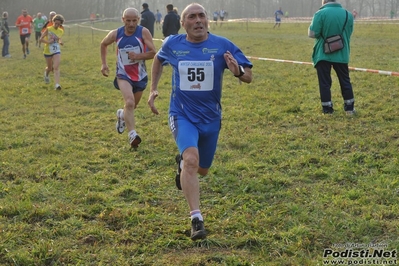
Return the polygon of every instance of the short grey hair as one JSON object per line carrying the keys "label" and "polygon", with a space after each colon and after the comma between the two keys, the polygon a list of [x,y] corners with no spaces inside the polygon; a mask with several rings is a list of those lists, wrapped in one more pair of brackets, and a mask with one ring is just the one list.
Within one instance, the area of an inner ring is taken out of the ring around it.
{"label": "short grey hair", "polygon": [[183,21],[185,18],[187,14],[187,10],[192,6],[198,6],[203,9],[204,12],[207,16],[207,12],[205,8],[200,4],[195,2],[196,3],[192,3],[187,6],[186,7],[182,12],[181,15],[181,20]]}
{"label": "short grey hair", "polygon": [[140,16],[140,12],[135,8],[133,8],[129,7],[131,8],[126,8],[123,12],[122,17],[124,18],[129,12],[129,14],[133,14],[139,17]]}

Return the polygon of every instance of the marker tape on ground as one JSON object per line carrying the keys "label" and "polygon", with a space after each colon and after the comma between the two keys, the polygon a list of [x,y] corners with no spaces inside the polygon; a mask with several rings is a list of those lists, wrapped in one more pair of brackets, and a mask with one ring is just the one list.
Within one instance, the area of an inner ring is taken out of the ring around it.
{"label": "marker tape on ground", "polygon": [[[382,74],[380,75],[398,76],[399,78],[399,72],[388,71],[380,70],[369,69],[353,67],[349,67],[349,70],[354,71],[358,71],[371,73]],[[309,65],[313,65],[313,63],[309,62],[304,62],[288,60],[278,59],[265,58],[259,57],[247,56],[248,59],[262,60],[267,61],[271,61],[288,63],[299,64]]]}

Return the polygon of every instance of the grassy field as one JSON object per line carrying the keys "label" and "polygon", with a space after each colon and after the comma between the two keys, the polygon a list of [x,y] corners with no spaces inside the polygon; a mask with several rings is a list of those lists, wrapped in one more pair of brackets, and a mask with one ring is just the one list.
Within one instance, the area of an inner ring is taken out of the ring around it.
{"label": "grassy field", "polygon": [[[14,31],[11,37],[11,59],[0,58],[0,265],[324,265],[323,253],[326,248],[344,252],[343,243],[354,243],[359,247],[374,244],[391,251],[399,247],[399,132],[399,77],[360,72],[351,72],[356,101],[357,115],[349,117],[344,114],[337,78],[333,79],[333,98],[336,108],[334,115],[326,116],[321,113],[316,73],[313,66],[254,60],[254,80],[252,84],[239,84],[228,70],[225,74],[223,97],[224,119],[217,153],[209,175],[201,179],[201,206],[209,236],[205,241],[192,242],[187,236],[190,225],[187,205],[182,194],[174,185],[176,147],[167,125],[167,110],[171,87],[170,68],[166,68],[160,84],[157,105],[160,115],[155,117],[147,106],[148,88],[136,111],[137,129],[143,141],[137,151],[130,151],[127,134],[119,135],[115,129],[115,111],[123,106],[121,95],[112,85],[113,78],[102,77],[99,43],[106,33],[72,25],[67,30],[62,49],[61,78],[62,91],[58,91],[43,82],[44,59],[41,50],[31,45],[31,54],[23,61],[19,38]],[[228,37],[241,47],[246,55],[251,56],[310,62],[313,43],[307,36],[307,23],[282,24],[281,29],[273,29],[273,23],[232,23],[210,29],[215,33]],[[399,24],[359,24],[355,25],[350,66],[398,72],[399,58]],[[115,53],[109,47],[108,63],[114,71]],[[120,24],[96,24],[96,28],[111,29]],[[160,38],[160,32],[156,31],[155,38]],[[387,260],[397,259],[388,255]]]}

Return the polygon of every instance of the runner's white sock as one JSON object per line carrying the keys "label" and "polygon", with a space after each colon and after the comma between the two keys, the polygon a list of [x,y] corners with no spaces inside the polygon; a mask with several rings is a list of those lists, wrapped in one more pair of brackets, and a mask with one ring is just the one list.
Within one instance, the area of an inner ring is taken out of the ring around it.
{"label": "runner's white sock", "polygon": [[195,218],[199,218],[200,221],[203,221],[203,218],[199,209],[197,210],[190,211],[191,220],[193,220]]}
{"label": "runner's white sock", "polygon": [[137,134],[138,133],[134,130],[131,130],[128,134],[129,137],[134,138]]}

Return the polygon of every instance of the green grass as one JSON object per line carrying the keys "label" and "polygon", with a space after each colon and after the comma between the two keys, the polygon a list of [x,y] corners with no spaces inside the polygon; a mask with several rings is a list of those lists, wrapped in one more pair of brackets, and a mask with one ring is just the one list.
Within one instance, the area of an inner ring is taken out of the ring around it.
{"label": "green grass", "polygon": [[[229,71],[225,72],[223,97],[224,117],[217,153],[209,175],[201,179],[201,205],[209,235],[206,241],[193,242],[186,236],[189,229],[188,207],[181,192],[174,188],[174,155],[178,152],[167,125],[167,110],[171,87],[170,68],[166,68],[159,87],[160,95],[156,103],[161,114],[155,117],[147,106],[148,87],[136,112],[138,132],[144,140],[137,151],[130,151],[126,134],[120,135],[115,132],[115,111],[123,105],[121,94],[112,87],[112,78],[101,77],[99,43],[106,33],[72,26],[67,29],[62,50],[61,76],[62,92],[55,91],[52,85],[45,85],[42,77],[45,64],[41,50],[31,45],[31,54],[23,61],[18,35],[14,31],[11,37],[11,59],[0,59],[1,82],[0,95],[0,265],[291,265],[322,265],[323,250],[339,243],[385,243],[388,250],[399,247],[399,165],[398,100],[399,78],[362,72],[351,72],[358,114],[353,117],[346,116],[341,108],[342,100],[335,74],[332,91],[337,113],[331,116],[321,115],[316,72],[312,66],[253,60],[254,83],[240,85]],[[215,33],[228,37],[240,46],[246,55],[310,62],[313,41],[307,37],[307,23],[283,24],[280,29],[272,30],[273,24],[252,23],[231,23],[211,30]],[[355,24],[350,66],[393,71],[397,71],[399,56],[397,24]],[[115,54],[109,47],[108,63],[114,70]],[[97,28],[110,29],[118,26],[98,24]],[[159,38],[161,33],[157,30],[154,38]],[[158,49],[161,42],[154,41]]]}

